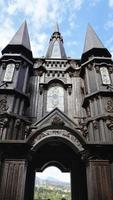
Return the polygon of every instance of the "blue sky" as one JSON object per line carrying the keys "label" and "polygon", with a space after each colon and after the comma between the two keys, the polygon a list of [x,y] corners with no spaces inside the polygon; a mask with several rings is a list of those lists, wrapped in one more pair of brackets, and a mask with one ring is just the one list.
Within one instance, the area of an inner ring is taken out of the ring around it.
{"label": "blue sky", "polygon": [[[23,22],[25,20],[27,21],[31,44],[32,49],[34,57],[41,57],[45,55],[49,42],[50,37],[53,31],[54,24],[57,22],[59,23],[60,30],[64,39],[64,44],[67,56],[74,58],[80,58],[83,50],[86,31],[88,23],[90,23],[102,41],[104,45],[108,48],[113,56],[113,0],[0,0],[0,50],[2,50],[9,42],[15,33]],[[47,175],[47,170],[45,176],[50,176],[49,173],[54,177],[64,180],[63,179],[69,180],[69,175],[65,176],[59,175],[59,171],[55,171],[51,169],[50,170]]]}
{"label": "blue sky", "polygon": [[113,0],[53,0],[0,0],[0,50],[4,48],[13,36],[25,19],[27,20],[32,49],[34,57],[40,57],[45,55],[48,45],[51,34],[55,23],[58,22],[60,27],[60,30],[64,39],[64,45],[68,56],[75,58],[80,58],[83,50],[85,36],[88,23],[92,25],[98,35],[101,39],[104,44],[110,51],[113,55]]}

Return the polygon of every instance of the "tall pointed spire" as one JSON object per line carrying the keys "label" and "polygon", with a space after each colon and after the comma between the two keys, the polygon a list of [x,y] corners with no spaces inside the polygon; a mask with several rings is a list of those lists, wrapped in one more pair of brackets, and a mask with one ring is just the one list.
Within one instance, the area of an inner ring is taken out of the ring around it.
{"label": "tall pointed spire", "polygon": [[88,25],[88,26],[85,39],[85,43],[83,52],[82,56],[82,60],[85,60],[83,61],[87,60],[88,57],[93,55],[94,56],[100,56],[111,57],[111,54],[110,53],[105,47],[99,38],[96,33],[91,26],[92,25]]}
{"label": "tall pointed spire", "polygon": [[84,53],[94,48],[105,48],[103,44],[95,32],[91,26],[92,25],[88,25],[87,31],[86,34],[85,43],[84,48],[84,52],[82,53]]}
{"label": "tall pointed spire", "polygon": [[54,29],[54,31],[50,39],[50,41],[48,49],[46,55],[47,58],[66,58],[66,55],[65,50],[63,44],[63,39],[59,30],[59,27],[57,23],[56,22]]}
{"label": "tall pointed spire", "polygon": [[12,39],[9,44],[12,45],[21,45],[25,47],[29,50],[31,50],[30,42],[29,37],[27,25],[26,20],[20,27],[18,31],[16,33]]}
{"label": "tall pointed spire", "polygon": [[31,52],[30,40],[29,37],[27,25],[26,20],[20,27],[13,37],[12,39],[6,47],[2,50],[2,54],[10,52],[17,53],[15,52],[19,52],[20,49],[23,48],[25,49],[23,51]]}

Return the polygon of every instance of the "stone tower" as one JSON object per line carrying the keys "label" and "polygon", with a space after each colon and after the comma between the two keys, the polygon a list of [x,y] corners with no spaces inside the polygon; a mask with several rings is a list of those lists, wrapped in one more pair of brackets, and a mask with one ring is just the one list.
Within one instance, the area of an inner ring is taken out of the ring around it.
{"label": "stone tower", "polygon": [[51,36],[46,56],[41,58],[33,58],[32,54],[27,26],[26,22],[24,22],[14,36],[8,45],[2,50],[2,54],[0,68],[0,149],[0,200],[33,200],[34,190],[35,173],[43,171],[47,167],[53,165],[59,168],[63,172],[70,172],[71,176],[71,190],[72,200],[113,200],[113,194],[112,183],[113,185],[112,173],[113,169],[112,165],[113,159],[113,85],[113,66],[110,52],[106,49],[101,41],[96,34],[92,27],[89,25],[87,30],[83,54],[80,59],[74,59],[67,57],[63,43],[63,39],[57,23]]}

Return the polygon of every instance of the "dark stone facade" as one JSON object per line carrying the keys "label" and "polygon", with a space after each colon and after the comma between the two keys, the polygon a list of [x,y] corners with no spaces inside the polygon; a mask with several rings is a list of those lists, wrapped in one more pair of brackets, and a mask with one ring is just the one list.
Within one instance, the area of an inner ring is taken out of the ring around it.
{"label": "dark stone facade", "polygon": [[113,118],[113,64],[110,53],[104,46],[90,25],[88,26],[84,48],[84,51],[80,59],[72,59],[67,57],[63,45],[63,40],[57,24],[51,37],[47,53],[45,57],[41,58],[33,58],[30,43],[26,22],[25,21],[10,42],[3,50],[0,62],[0,153],[0,200],[33,200],[35,171],[42,171],[47,167],[53,165],[58,167],[64,172],[70,172],[71,176],[72,200],[113,200],[113,175]]}

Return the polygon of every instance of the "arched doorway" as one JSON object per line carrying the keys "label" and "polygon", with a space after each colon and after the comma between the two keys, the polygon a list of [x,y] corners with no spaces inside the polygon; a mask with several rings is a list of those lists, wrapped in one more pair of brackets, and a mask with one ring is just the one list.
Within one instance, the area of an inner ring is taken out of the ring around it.
{"label": "arched doorway", "polygon": [[52,129],[49,125],[49,129],[48,127],[42,131],[36,130],[33,135],[33,139],[30,138],[32,142],[31,155],[32,158],[30,162],[28,173],[28,178],[26,184],[26,200],[33,200],[35,172],[39,172],[43,171],[46,167],[53,165],[59,168],[63,172],[69,172],[71,175],[71,199],[74,200],[87,200],[87,193],[86,172],[85,165],[82,159],[81,158],[81,152],[84,151],[82,144],[81,144],[79,139],[75,136],[73,132],[71,133],[68,131],[62,128],[63,129]]}
{"label": "arched doorway", "polygon": [[46,199],[55,200],[64,198],[70,200],[71,200],[71,190],[70,177],[70,173],[68,172],[62,172],[59,168],[54,165],[55,163],[52,166],[52,163],[49,164],[51,164],[48,168],[48,166],[41,172],[36,172],[35,177],[35,183],[34,196],[34,200],[48,200]]}

